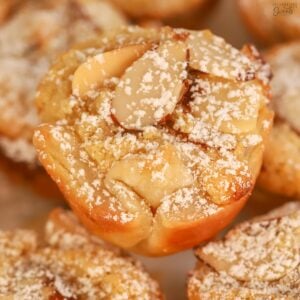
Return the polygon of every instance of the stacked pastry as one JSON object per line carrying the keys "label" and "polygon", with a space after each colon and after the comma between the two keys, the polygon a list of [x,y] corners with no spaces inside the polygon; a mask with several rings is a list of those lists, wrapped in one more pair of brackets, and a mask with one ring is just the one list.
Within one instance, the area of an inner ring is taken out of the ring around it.
{"label": "stacked pastry", "polygon": [[[53,182],[58,186],[74,213],[58,209],[51,213],[43,233],[22,229],[0,232],[0,299],[163,299],[158,285],[143,269],[140,264],[125,253],[123,249],[149,256],[169,255],[202,244],[195,251],[199,263],[188,279],[187,292],[189,299],[300,299],[300,203],[291,203],[265,215],[237,225],[219,240],[210,241],[232,222],[249,199],[257,180],[264,189],[288,197],[298,197],[300,193],[300,166],[299,155],[300,43],[296,41],[273,47],[262,57],[254,46],[245,45],[240,51],[207,30],[197,31],[167,27],[143,28],[133,26],[119,27],[127,22],[112,4],[117,6],[138,22],[150,18],[166,20],[201,6],[205,1],[198,0],[180,1],[111,0],[114,4],[101,0],[0,0],[0,146],[1,154],[0,165],[6,167],[8,173],[30,174],[29,182],[34,185],[40,175],[46,179],[47,190]],[[264,42],[271,43],[299,37],[298,5],[286,19],[280,13],[281,2],[239,0],[239,5],[246,20]],[[261,16],[259,26],[256,21],[257,13]],[[53,181],[43,171],[38,159]],[[273,109],[276,115],[273,129]]]}
{"label": "stacked pastry", "polygon": [[[35,151],[32,145],[32,138],[33,128],[40,122],[34,105],[34,101],[37,85],[47,71],[49,66],[58,54],[67,49],[74,43],[108,29],[119,26],[125,23],[125,19],[105,1],[91,0],[45,0],[39,1],[28,0],[24,1],[1,1],[0,10],[10,12],[10,16],[0,28],[0,148],[2,153],[18,165],[11,164],[5,168],[11,170],[15,168],[21,173],[28,167],[34,170],[29,174],[33,182],[37,178],[38,184],[41,170],[38,166]],[[5,160],[1,164],[8,165]]]}

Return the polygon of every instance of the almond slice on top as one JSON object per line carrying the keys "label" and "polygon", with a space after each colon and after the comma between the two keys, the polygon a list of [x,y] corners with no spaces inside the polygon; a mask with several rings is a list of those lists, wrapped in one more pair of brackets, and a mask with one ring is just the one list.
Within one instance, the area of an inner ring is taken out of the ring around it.
{"label": "almond slice on top", "polygon": [[206,30],[207,31],[196,32],[192,32],[187,39],[187,43],[190,50],[190,67],[199,71],[227,79],[238,80],[245,80],[254,79],[255,71],[253,64],[249,58],[233,47],[230,44],[226,43],[224,39],[213,35],[210,31]]}
{"label": "almond slice on top", "polygon": [[105,180],[106,186],[110,185],[110,181],[121,182],[143,197],[148,204],[152,207],[157,208],[161,202],[162,198],[184,187],[191,185],[193,182],[193,177],[190,171],[184,164],[174,146],[170,144],[167,144],[159,147],[154,151],[147,154],[137,154],[129,155],[124,159],[115,162],[107,174]]}
{"label": "almond slice on top", "polygon": [[103,53],[90,58],[85,62],[79,66],[74,75],[72,83],[72,92],[76,95],[82,97],[86,96],[90,92],[95,90],[104,84],[104,80],[114,77],[120,77],[129,66],[137,59],[145,53],[151,46],[151,44],[141,44],[139,45],[132,45]]}
{"label": "almond slice on top", "polygon": [[239,83],[233,81],[221,78],[199,74],[195,80],[191,88],[191,94],[193,101],[190,102],[191,113],[196,117],[218,129],[220,132],[237,134],[250,132],[256,129],[260,106],[264,105],[262,97],[258,96],[262,94],[261,85],[255,80]]}
{"label": "almond slice on top", "polygon": [[299,228],[299,212],[293,215],[287,216],[277,219],[264,220],[259,222],[251,222],[242,224],[226,236],[224,240],[210,243],[198,250],[197,255],[216,270],[220,272],[224,271],[239,280],[246,281],[250,281],[254,279],[258,279],[262,281],[271,281],[279,279],[298,266],[300,261],[299,246],[297,240],[297,228]]}
{"label": "almond slice on top", "polygon": [[129,68],[126,71],[116,89],[115,97],[112,102],[112,112],[119,123],[125,128],[139,130],[146,126],[156,124],[168,115],[172,113],[176,105],[181,99],[184,88],[184,81],[187,76],[186,68],[187,66],[187,47],[185,43],[180,41],[168,41],[159,45],[157,49],[148,51]]}

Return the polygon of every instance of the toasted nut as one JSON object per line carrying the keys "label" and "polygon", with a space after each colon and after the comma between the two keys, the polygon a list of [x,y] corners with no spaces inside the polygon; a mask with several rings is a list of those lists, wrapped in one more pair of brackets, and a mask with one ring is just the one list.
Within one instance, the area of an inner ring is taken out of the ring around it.
{"label": "toasted nut", "polygon": [[260,96],[262,93],[260,84],[255,81],[250,81],[239,83],[212,76],[203,75],[199,75],[192,87],[192,97],[194,101],[190,102],[191,111],[194,117],[198,118],[214,127],[224,133],[231,133],[235,134],[251,132],[256,129],[259,110],[262,105],[262,97]]}
{"label": "toasted nut", "polygon": [[96,55],[96,56],[89,58],[86,62],[79,66],[74,75],[72,83],[72,88],[73,94],[83,97],[87,95],[91,91],[96,89],[103,85],[104,81],[112,77],[120,77],[128,67],[146,51],[151,47],[151,44],[142,44],[140,45],[133,45]]}
{"label": "toasted nut", "polygon": [[112,111],[116,118],[122,126],[128,129],[141,129],[145,126],[155,124],[162,120],[163,118],[172,113],[176,105],[181,98],[182,92],[184,88],[184,81],[187,75],[186,69],[187,63],[187,47],[185,43],[178,41],[168,41],[160,45],[156,50],[152,50],[147,52],[129,68],[126,71],[116,89],[115,97],[112,102]]}
{"label": "toasted nut", "polygon": [[239,280],[246,281],[257,279],[264,281],[269,281],[278,280],[292,270],[298,266],[300,257],[299,250],[295,233],[299,227],[299,212],[293,215],[284,217],[279,220],[273,219],[250,223],[244,223],[227,235],[224,241],[216,242],[211,243],[199,250],[196,254],[203,260],[215,269],[220,272],[224,271]]}
{"label": "toasted nut", "polygon": [[221,38],[215,36],[209,31],[203,31],[201,32],[194,32],[188,36],[187,42],[190,52],[190,62],[189,64],[191,68],[220,77],[231,79],[248,80],[254,78],[255,71],[250,60],[239,51],[228,44]]}
{"label": "toasted nut", "polygon": [[167,144],[169,145],[162,146],[152,153],[146,154],[138,154],[129,156],[122,160],[115,162],[112,167],[108,172],[105,179],[105,183],[107,187],[111,181],[118,181],[123,183],[128,186],[139,195],[140,195],[153,207],[158,207],[163,197],[169,195],[177,190],[190,185],[193,183],[193,177],[189,170],[185,166],[183,162],[180,158],[174,146]]}

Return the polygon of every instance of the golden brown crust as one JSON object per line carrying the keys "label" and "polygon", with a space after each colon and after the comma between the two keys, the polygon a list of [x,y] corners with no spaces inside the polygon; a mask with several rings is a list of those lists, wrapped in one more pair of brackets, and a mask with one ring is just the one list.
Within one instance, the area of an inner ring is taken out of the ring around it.
{"label": "golden brown crust", "polygon": [[272,122],[272,114],[266,105],[268,101],[268,72],[254,47],[245,47],[241,53],[207,31],[197,32],[171,28],[149,29],[130,27],[100,36],[97,40],[85,43],[66,53],[50,71],[40,86],[37,104],[42,119],[49,123],[39,126],[33,139],[41,162],[60,188],[74,211],[90,230],[103,238],[128,249],[150,255],[163,255],[185,249],[210,238],[227,225],[242,207],[250,194],[260,167],[264,142]]}
{"label": "golden brown crust", "polygon": [[273,44],[284,41],[300,39],[300,26],[299,22],[300,12],[299,4],[295,1],[291,0],[285,1],[259,0],[237,0],[237,4],[242,17],[250,31],[262,44]]}
{"label": "golden brown crust", "polygon": [[119,250],[88,234],[84,228],[80,226],[75,216],[70,212],[60,209],[56,209],[50,215],[45,228],[44,239],[40,240],[34,231],[24,230],[17,230],[8,232],[0,231],[0,275],[1,279],[0,286],[0,298],[33,299],[137,299],[143,299],[154,300],[163,299],[158,284],[147,274],[139,263]]}
{"label": "golden brown crust", "polygon": [[265,215],[243,223],[230,230],[223,239],[209,243],[195,251],[199,261],[194,271],[189,275],[187,292],[190,300],[203,299],[297,299],[300,292],[300,257],[299,253],[300,229],[300,203],[294,202],[285,205]]}
{"label": "golden brown crust", "polygon": [[298,197],[300,194],[300,138],[299,133],[300,125],[299,120],[300,98],[299,72],[300,62],[299,56],[300,46],[300,42],[294,42],[277,46],[272,48],[267,52],[265,57],[272,66],[274,75],[271,84],[273,95],[272,105],[275,111],[276,115],[273,129],[270,134],[269,141],[264,154],[264,160],[259,180],[259,184],[265,189],[274,193],[289,197]]}

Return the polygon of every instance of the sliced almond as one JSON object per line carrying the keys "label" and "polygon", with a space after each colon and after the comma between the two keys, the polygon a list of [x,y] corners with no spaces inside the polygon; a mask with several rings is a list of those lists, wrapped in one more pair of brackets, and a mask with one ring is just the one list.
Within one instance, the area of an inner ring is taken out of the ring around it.
{"label": "sliced almond", "polygon": [[221,132],[235,134],[251,132],[256,129],[259,110],[264,99],[260,84],[255,81],[251,81],[239,83],[212,76],[203,75],[199,75],[192,88],[192,97],[193,101],[190,102],[191,111],[193,116],[211,125]]}
{"label": "sliced almond", "polygon": [[295,222],[287,216],[280,219],[273,219],[250,223],[244,223],[228,234],[223,241],[209,243],[197,252],[200,258],[210,265],[219,272],[224,271],[239,280],[246,281],[257,279],[264,281],[271,281],[280,279],[299,265],[299,246],[293,233],[293,229],[291,225]]}
{"label": "sliced almond", "polygon": [[113,113],[120,124],[127,129],[135,129],[139,130],[146,126],[156,124],[173,111],[176,105],[181,98],[184,87],[184,81],[187,75],[186,69],[187,65],[187,47],[185,43],[180,41],[167,41],[162,44],[156,49],[147,52],[127,69],[116,89],[115,97],[112,102]]}
{"label": "sliced almond", "polygon": [[87,95],[91,91],[93,91],[98,88],[103,84],[105,80],[114,77],[120,77],[124,72],[132,63],[146,52],[151,46],[151,44],[141,44],[139,45],[133,45],[103,53],[90,58],[86,62],[79,66],[77,70],[75,71],[72,83],[72,90],[73,94],[83,97]]}
{"label": "sliced almond", "polygon": [[185,166],[174,147],[175,146],[170,145],[161,146],[152,153],[131,155],[124,159],[116,162],[113,165],[106,175],[105,182],[106,186],[109,186],[111,181],[117,181],[121,182],[129,187],[139,195],[143,197],[147,203],[153,207],[158,207],[163,197],[168,195],[179,189],[192,184],[193,182],[193,177],[189,170]]}
{"label": "sliced almond", "polygon": [[190,52],[190,67],[203,72],[228,79],[243,80],[254,79],[255,71],[250,60],[238,50],[234,48],[223,39],[214,35],[209,31],[192,32],[188,37],[187,42]]}

